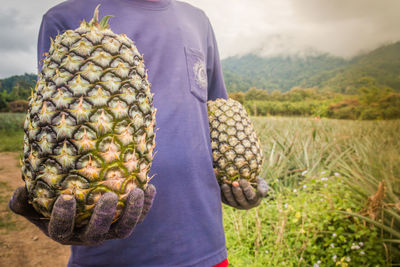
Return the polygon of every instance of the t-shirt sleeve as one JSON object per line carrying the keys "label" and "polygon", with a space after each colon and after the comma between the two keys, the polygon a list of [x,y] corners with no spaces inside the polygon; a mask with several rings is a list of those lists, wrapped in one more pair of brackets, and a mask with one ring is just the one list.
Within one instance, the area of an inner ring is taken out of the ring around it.
{"label": "t-shirt sleeve", "polygon": [[55,39],[60,30],[59,24],[54,20],[48,14],[44,14],[46,15],[43,15],[41,24],[38,37],[37,56],[38,64],[38,68],[40,71],[41,67],[41,62],[44,57],[45,57],[44,54],[47,53],[50,47],[50,38]]}
{"label": "t-shirt sleeve", "polygon": [[208,88],[208,100],[214,100],[218,98],[222,98],[227,99],[227,93],[224,81],[222,69],[216,40],[214,32],[211,25],[209,21],[208,21],[207,56],[207,66]]}

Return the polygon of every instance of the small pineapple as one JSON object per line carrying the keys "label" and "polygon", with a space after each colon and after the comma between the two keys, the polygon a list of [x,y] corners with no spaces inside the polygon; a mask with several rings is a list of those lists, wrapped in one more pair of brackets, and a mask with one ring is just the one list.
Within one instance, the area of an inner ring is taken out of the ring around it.
{"label": "small pineapple", "polygon": [[253,128],[253,126],[243,106],[238,102],[232,99],[219,99],[207,102],[212,151],[214,167],[214,171],[220,184],[230,184],[241,179],[245,179],[252,183],[256,181],[256,178],[260,173],[263,161],[262,154],[259,141]]}
{"label": "small pineapple", "polygon": [[152,103],[152,97],[143,59],[132,41],[125,34],[117,35],[109,29],[108,20],[111,16],[106,16],[99,23],[97,6],[93,19],[89,22],[83,21],[77,29],[66,31],[51,41],[51,46],[44,59],[35,90],[32,94],[25,122],[24,153],[22,165],[22,175],[29,193],[31,202],[35,209],[46,217],[50,216],[54,202],[59,195],[65,193],[75,197],[77,204],[76,226],[80,227],[87,223],[100,196],[110,190],[120,196],[114,220],[118,219],[129,191],[136,187],[145,189],[149,180],[148,173],[151,165],[155,143],[155,109]]}

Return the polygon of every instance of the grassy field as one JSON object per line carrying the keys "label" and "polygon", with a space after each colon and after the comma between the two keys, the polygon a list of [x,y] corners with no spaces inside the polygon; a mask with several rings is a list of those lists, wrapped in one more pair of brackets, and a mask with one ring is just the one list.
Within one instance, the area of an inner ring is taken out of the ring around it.
{"label": "grassy field", "polygon": [[23,139],[23,121],[26,114],[20,113],[0,113],[0,152],[14,152],[21,151],[22,147]]}
{"label": "grassy field", "polygon": [[[365,266],[400,266],[400,217],[398,213],[400,209],[400,142],[398,136],[400,129],[400,121],[357,121],[299,118],[254,117],[253,121],[263,147],[265,158],[262,174],[274,189],[272,199],[264,201],[259,208],[248,211],[240,211],[224,206],[224,219],[229,257],[232,266]],[[0,114],[0,151],[19,151],[22,143],[22,124],[23,116],[11,114]]]}
{"label": "grassy field", "polygon": [[[263,147],[265,158],[262,176],[266,178],[275,190],[274,200],[264,202],[260,208],[245,212],[227,208],[223,209],[229,253],[233,266],[279,266],[283,264],[289,266],[400,266],[400,259],[398,250],[400,222],[398,215],[400,167],[400,143],[398,136],[400,129],[400,121],[368,121],[318,120],[306,118],[295,118],[257,117],[253,120]],[[378,190],[380,182],[384,185],[383,192]]]}

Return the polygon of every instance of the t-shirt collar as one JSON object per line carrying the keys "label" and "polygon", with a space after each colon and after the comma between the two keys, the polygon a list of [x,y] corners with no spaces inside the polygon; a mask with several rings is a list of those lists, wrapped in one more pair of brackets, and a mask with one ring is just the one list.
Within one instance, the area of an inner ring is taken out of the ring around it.
{"label": "t-shirt collar", "polygon": [[171,0],[160,0],[156,1],[138,0],[121,0],[123,1],[130,4],[135,6],[140,7],[147,9],[155,9],[153,10],[163,9],[169,6],[171,2]]}

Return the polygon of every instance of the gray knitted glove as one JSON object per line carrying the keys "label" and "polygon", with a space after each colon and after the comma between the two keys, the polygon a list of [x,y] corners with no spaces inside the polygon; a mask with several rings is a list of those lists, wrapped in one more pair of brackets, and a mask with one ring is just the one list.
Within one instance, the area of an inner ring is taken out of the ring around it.
{"label": "gray knitted glove", "polygon": [[52,239],[64,245],[97,245],[106,240],[125,238],[129,236],[132,232],[137,223],[141,223],[144,219],[151,207],[156,193],[156,189],[153,185],[149,185],[145,191],[138,188],[133,189],[128,195],[123,212],[118,221],[112,223],[118,200],[118,196],[112,192],[108,192],[102,195],[96,206],[88,224],[84,228],[78,229],[74,229],[74,224],[76,208],[76,203],[75,198],[70,195],[60,195],[54,204],[50,220],[37,213],[31,204],[28,203],[28,193],[24,185],[16,189],[9,203],[9,208],[15,213],[24,217],[39,228],[42,232]]}
{"label": "gray knitted glove", "polygon": [[232,186],[227,184],[221,184],[221,196],[222,202],[228,205],[238,209],[243,209],[247,210],[259,205],[263,197],[267,197],[272,190],[267,183],[263,178],[257,177],[257,192],[248,181],[242,178],[238,183],[233,183]]}

